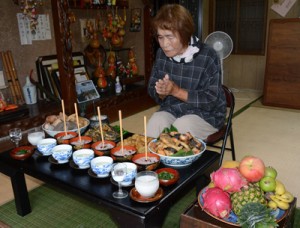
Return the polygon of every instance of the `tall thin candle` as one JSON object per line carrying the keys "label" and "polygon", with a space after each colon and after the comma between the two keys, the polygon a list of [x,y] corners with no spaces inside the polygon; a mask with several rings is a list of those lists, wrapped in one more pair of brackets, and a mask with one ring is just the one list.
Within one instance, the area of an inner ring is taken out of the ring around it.
{"label": "tall thin candle", "polygon": [[101,115],[99,105],[97,108],[98,116],[98,118],[100,130],[101,137],[103,148],[105,146],[104,143],[103,129],[102,126]]}
{"label": "tall thin candle", "polygon": [[78,104],[74,103],[75,111],[75,113],[77,125],[78,130],[79,142],[81,142],[81,136],[79,122],[78,113],[77,109],[77,105]]}
{"label": "tall thin candle", "polygon": [[120,109],[119,112],[119,116],[120,130],[121,145],[121,150],[123,156],[124,154],[124,150],[123,152],[124,147],[123,142],[123,132],[122,128],[123,130],[122,121],[122,114]]}
{"label": "tall thin candle", "polygon": [[147,131],[146,126],[147,120],[145,115],[144,118],[144,135],[145,139],[144,137],[145,143],[145,154],[146,162],[148,160],[147,153]]}
{"label": "tall thin candle", "polygon": [[66,122],[65,109],[64,105],[64,101],[62,98],[61,102],[63,114],[64,128],[65,136],[67,136],[67,131]]}

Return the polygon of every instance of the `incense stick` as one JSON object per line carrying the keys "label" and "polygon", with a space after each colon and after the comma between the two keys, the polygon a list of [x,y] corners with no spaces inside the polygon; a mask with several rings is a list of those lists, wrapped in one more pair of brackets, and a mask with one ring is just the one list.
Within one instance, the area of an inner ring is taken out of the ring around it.
{"label": "incense stick", "polygon": [[64,128],[65,136],[67,136],[67,131],[66,122],[65,109],[64,105],[64,101],[62,98],[61,102],[63,114]]}
{"label": "incense stick", "polygon": [[77,125],[78,130],[79,142],[81,142],[81,136],[79,122],[78,113],[77,109],[77,105],[78,104],[74,103],[75,111],[75,113]]}
{"label": "incense stick", "polygon": [[101,108],[97,107],[98,114],[98,118],[100,130],[102,143],[102,144],[104,148],[104,140],[103,131],[101,117],[100,109]]}
{"label": "incense stick", "polygon": [[121,145],[121,151],[123,156],[124,156],[123,147],[124,149],[123,140],[123,136],[122,127],[123,129],[122,124],[122,114],[120,109],[119,111],[119,116],[120,130]]}
{"label": "incense stick", "polygon": [[145,152],[146,162],[148,160],[147,151],[147,136],[146,123],[147,123],[146,116],[144,116],[144,130],[145,144]]}

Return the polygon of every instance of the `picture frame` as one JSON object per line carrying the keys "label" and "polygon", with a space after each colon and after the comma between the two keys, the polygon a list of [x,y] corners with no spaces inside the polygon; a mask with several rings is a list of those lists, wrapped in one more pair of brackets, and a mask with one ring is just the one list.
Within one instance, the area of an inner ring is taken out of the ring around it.
{"label": "picture frame", "polygon": [[131,10],[131,14],[130,29],[129,27],[130,32],[137,32],[141,31],[141,20],[142,12],[141,8],[134,8]]}
{"label": "picture frame", "polygon": [[85,81],[90,80],[89,76],[85,67],[86,66],[81,65],[79,66],[74,66],[74,71],[75,81],[76,83]]}
{"label": "picture frame", "polygon": [[85,80],[87,81],[78,82],[76,83],[76,87],[77,99],[78,103],[81,103],[91,101],[100,98],[100,96],[92,80]]}

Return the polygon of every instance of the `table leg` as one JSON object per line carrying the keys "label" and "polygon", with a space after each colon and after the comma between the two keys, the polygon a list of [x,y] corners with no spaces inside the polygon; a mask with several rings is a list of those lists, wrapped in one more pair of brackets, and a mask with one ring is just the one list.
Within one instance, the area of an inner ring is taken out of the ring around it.
{"label": "table leg", "polygon": [[15,199],[15,201],[17,212],[19,215],[24,216],[30,213],[31,211],[31,207],[28,194],[25,178],[24,173],[18,170],[14,174],[10,176],[13,190]]}

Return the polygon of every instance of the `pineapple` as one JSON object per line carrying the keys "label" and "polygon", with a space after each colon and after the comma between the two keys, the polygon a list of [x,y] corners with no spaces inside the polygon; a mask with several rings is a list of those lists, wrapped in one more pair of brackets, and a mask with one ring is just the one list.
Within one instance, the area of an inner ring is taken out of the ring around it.
{"label": "pineapple", "polygon": [[264,197],[264,193],[260,188],[258,183],[249,183],[249,184],[243,187],[242,187],[240,192],[236,192],[232,194],[231,195],[232,210],[233,210],[235,214],[239,216],[241,209],[243,206],[250,202],[257,202],[261,204],[266,205],[266,200]]}

